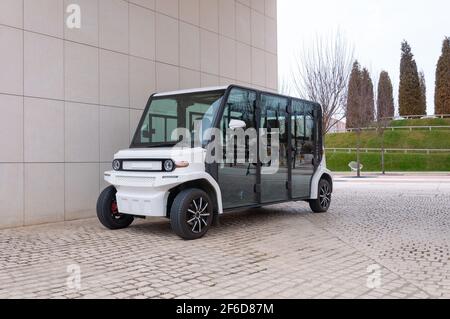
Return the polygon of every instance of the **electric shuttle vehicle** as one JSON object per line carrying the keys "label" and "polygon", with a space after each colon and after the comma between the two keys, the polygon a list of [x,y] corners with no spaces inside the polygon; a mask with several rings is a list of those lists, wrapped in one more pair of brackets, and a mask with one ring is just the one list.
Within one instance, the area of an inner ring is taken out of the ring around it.
{"label": "electric shuttle vehicle", "polygon": [[[327,212],[331,203],[333,184],[331,172],[326,168],[322,135],[322,110],[319,104],[290,97],[243,87],[232,85],[227,87],[206,88],[155,94],[150,97],[129,149],[119,151],[114,157],[111,171],[104,172],[104,177],[109,186],[100,194],[97,205],[97,214],[101,224],[110,229],[122,229],[128,227],[135,218],[167,217],[170,221],[173,231],[183,239],[190,240],[203,237],[216,219],[223,213],[249,208],[254,208],[291,201],[307,201],[313,212],[322,213]],[[255,139],[246,135],[240,140],[232,133],[241,130],[259,132]],[[262,161],[261,151],[277,160]],[[214,129],[222,134],[218,137],[205,133]],[[221,160],[208,160],[211,154],[217,155]],[[211,144],[221,145],[211,152]],[[185,131],[185,141],[178,133]],[[250,148],[256,149],[256,154],[251,154]]]}

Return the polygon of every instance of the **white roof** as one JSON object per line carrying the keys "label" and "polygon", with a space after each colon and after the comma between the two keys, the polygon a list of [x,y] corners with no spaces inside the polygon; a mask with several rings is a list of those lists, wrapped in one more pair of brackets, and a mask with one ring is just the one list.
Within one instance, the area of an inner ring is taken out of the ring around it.
{"label": "white roof", "polygon": [[184,94],[212,91],[225,90],[229,87],[227,86],[218,86],[216,87],[212,87],[200,88],[183,90],[167,92],[159,93],[154,95],[155,97],[159,97]]}

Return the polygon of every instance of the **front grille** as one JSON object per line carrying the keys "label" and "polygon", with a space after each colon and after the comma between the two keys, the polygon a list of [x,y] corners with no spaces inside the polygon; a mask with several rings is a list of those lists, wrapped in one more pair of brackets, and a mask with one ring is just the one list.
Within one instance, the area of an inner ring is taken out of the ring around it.
{"label": "front grille", "polygon": [[116,179],[117,183],[120,184],[140,185],[152,186],[154,184],[155,178],[153,177],[141,177],[123,176],[117,176]]}
{"label": "front grille", "polygon": [[162,171],[162,161],[141,161],[125,160],[123,161],[122,162],[122,170],[129,171]]}

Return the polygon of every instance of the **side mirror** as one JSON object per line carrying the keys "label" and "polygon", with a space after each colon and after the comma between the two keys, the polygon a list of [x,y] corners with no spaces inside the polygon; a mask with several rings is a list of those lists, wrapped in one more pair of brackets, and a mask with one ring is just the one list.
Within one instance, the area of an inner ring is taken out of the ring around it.
{"label": "side mirror", "polygon": [[245,129],[246,127],[246,123],[244,121],[232,119],[229,124],[229,128],[233,130],[240,129]]}

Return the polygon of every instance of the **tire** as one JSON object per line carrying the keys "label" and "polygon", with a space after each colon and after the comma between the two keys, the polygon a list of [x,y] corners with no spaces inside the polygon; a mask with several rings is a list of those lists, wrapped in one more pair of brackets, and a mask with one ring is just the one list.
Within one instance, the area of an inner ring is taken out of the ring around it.
{"label": "tire", "polygon": [[213,221],[213,204],[209,196],[203,191],[199,189],[188,189],[181,192],[176,196],[170,212],[170,219],[172,230],[180,237],[186,240],[193,240],[201,238],[207,233]]}
{"label": "tire", "polygon": [[134,221],[134,217],[130,215],[120,214],[117,207],[116,195],[117,191],[114,186],[110,186],[103,191],[100,195],[97,202],[97,216],[102,225],[109,229],[114,230],[127,228]]}
{"label": "tire", "polygon": [[323,213],[327,212],[330,207],[332,198],[332,187],[330,183],[330,182],[325,179],[321,179],[319,183],[318,190],[318,199],[312,200],[309,201],[310,207],[314,213]]}

